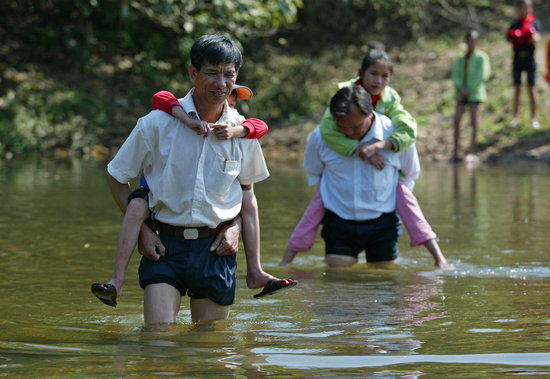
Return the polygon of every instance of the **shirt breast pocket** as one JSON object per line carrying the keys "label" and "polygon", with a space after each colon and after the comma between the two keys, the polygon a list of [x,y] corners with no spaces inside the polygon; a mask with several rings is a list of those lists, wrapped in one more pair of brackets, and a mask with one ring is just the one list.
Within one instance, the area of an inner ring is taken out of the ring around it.
{"label": "shirt breast pocket", "polygon": [[212,169],[205,172],[205,186],[207,191],[219,195],[225,195],[229,190],[231,186],[236,179],[240,172],[240,166],[239,161],[226,158],[216,153],[212,163]]}
{"label": "shirt breast pocket", "polygon": [[375,170],[373,178],[374,184],[374,195],[376,200],[381,202],[382,201],[386,201],[388,197],[392,192],[392,189],[390,185],[391,181],[391,175],[390,170],[386,169],[382,170]]}

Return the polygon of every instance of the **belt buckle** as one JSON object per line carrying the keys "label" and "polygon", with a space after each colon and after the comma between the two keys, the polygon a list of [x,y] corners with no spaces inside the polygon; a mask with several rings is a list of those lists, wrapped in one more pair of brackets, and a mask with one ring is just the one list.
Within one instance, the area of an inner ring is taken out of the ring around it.
{"label": "belt buckle", "polygon": [[194,228],[185,228],[183,232],[183,238],[191,240],[198,239],[199,235],[199,233],[198,229]]}

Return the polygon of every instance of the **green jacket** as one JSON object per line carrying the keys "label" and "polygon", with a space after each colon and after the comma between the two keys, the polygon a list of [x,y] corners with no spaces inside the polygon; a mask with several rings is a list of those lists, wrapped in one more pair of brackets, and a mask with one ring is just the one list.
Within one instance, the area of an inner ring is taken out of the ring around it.
{"label": "green jacket", "polygon": [[462,88],[469,90],[468,102],[482,102],[486,101],[487,95],[485,84],[490,75],[490,62],[486,53],[475,48],[468,62],[467,78],[465,78],[464,65],[465,67],[465,53],[458,57],[453,66],[452,71],[452,79],[456,89],[456,99],[461,100],[459,89]]}
{"label": "green jacket", "polygon": [[[386,86],[382,92],[382,96],[378,101],[375,108],[376,111],[389,117],[392,121],[395,127],[394,131],[390,136],[390,140],[394,147],[394,151],[397,152],[404,150],[414,143],[417,135],[417,124],[415,119],[402,107],[400,96],[393,88]],[[328,107],[323,116],[320,126],[321,135],[328,146],[337,152],[343,155],[351,156],[355,151],[358,146],[358,141],[349,138],[339,131],[335,121]],[[339,88],[355,85],[358,77],[347,82],[339,83]]]}

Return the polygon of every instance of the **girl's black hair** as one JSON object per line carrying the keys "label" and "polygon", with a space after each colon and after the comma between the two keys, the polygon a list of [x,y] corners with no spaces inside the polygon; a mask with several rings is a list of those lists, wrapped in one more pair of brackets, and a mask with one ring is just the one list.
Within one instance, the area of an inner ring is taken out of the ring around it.
{"label": "girl's black hair", "polygon": [[360,77],[367,69],[374,64],[382,62],[389,64],[390,67],[393,71],[393,63],[389,55],[385,51],[381,50],[373,49],[364,55],[361,66],[360,71]]}

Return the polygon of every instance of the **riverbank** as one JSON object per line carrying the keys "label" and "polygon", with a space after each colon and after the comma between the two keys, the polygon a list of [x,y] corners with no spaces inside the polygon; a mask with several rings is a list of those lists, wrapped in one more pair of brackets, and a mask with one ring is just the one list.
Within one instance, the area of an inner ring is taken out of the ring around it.
{"label": "riverbank", "polygon": [[[540,129],[534,129],[529,125],[527,95],[524,91],[521,101],[522,125],[513,129],[509,124],[512,112],[512,88],[510,75],[511,57],[511,48],[500,35],[492,35],[481,41],[480,46],[491,58],[492,74],[487,84],[489,95],[488,101],[480,107],[480,126],[478,141],[480,161],[495,164],[501,164],[550,163],[550,120],[549,101],[550,89],[543,77],[546,72],[544,42],[539,43],[537,54],[539,76],[536,86],[538,101],[538,118],[541,124]],[[456,46],[456,41],[429,43],[409,50],[388,49],[395,60],[394,75],[391,84],[401,95],[404,106],[417,119],[419,124],[417,146],[420,155],[423,161],[440,162],[449,160],[452,149],[453,131],[452,122],[455,104],[453,88],[450,78],[450,72],[453,61],[463,46]],[[263,138],[262,143],[266,156],[279,159],[301,159],[307,135],[321,119],[321,109],[317,116],[306,122],[273,129]],[[470,136],[469,115],[465,114],[462,122],[461,145],[462,151],[466,151]]]}

